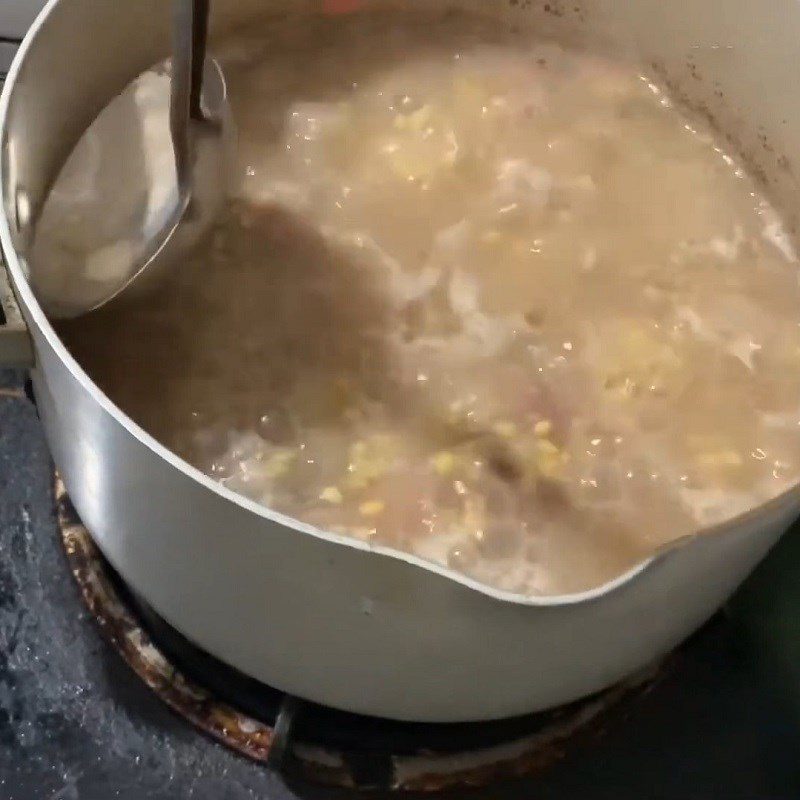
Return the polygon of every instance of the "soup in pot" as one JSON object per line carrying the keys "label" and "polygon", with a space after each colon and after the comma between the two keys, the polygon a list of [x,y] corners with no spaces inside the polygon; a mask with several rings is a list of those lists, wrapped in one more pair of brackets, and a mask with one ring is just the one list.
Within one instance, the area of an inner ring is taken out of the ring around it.
{"label": "soup in pot", "polygon": [[[207,239],[153,292],[58,326],[69,348],[105,393],[147,431],[229,489],[313,526],[410,553],[506,591],[535,595],[581,591],[611,579],[672,540],[724,521],[782,492],[797,479],[800,460],[800,314],[797,257],[779,216],[746,170],[709,127],[685,113],[651,75],[633,62],[546,41],[534,43],[470,17],[431,21],[358,14],[348,18],[290,21],[238,33],[219,47],[239,135],[226,210]],[[119,241],[85,242],[86,222],[105,204],[90,193],[85,207],[53,202],[45,210],[36,247],[51,260],[64,253],[100,268]],[[153,119],[138,132],[144,150],[164,141],[168,82],[153,72]]]}

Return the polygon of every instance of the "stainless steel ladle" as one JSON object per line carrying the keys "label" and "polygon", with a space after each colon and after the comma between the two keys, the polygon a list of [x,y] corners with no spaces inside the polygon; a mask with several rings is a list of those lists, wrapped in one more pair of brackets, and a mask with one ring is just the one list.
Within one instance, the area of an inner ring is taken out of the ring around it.
{"label": "stainless steel ladle", "polygon": [[95,310],[130,290],[135,282],[139,288],[147,275],[148,284],[189,250],[214,221],[224,195],[224,166],[229,140],[230,116],[223,73],[216,61],[206,58],[208,32],[209,0],[173,0],[173,47],[170,98],[170,129],[175,161],[176,190],[157,212],[156,222],[147,226],[149,231],[128,271],[117,271],[114,278],[98,292],[98,285],[81,274],[69,275],[70,289],[68,295],[52,296],[37,286],[38,298],[50,318],[71,318]]}

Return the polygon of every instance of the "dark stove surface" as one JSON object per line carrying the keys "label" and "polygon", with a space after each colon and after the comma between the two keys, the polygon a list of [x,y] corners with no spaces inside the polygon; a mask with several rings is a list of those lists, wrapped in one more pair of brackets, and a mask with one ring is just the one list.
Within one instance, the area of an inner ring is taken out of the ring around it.
{"label": "dark stove surface", "polygon": [[[53,498],[52,466],[34,408],[26,398],[21,374],[0,371],[0,800],[184,800],[317,799],[353,796],[345,791],[289,782],[199,735],[151,694],[104,640],[81,603],[58,539]],[[604,733],[570,747],[564,758],[536,777],[468,793],[470,797],[503,800],[697,799],[788,800],[800,799],[800,530],[789,534],[727,608],[682,649],[664,678],[646,695],[638,697],[606,725]]]}

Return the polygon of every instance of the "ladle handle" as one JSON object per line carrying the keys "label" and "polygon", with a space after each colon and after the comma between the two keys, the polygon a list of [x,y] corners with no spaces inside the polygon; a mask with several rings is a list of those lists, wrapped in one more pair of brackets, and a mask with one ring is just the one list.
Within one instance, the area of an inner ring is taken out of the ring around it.
{"label": "ladle handle", "polygon": [[190,191],[192,160],[192,147],[190,121],[203,121],[201,100],[208,28],[209,0],[173,0],[173,46],[170,115],[170,123],[179,189],[182,193]]}

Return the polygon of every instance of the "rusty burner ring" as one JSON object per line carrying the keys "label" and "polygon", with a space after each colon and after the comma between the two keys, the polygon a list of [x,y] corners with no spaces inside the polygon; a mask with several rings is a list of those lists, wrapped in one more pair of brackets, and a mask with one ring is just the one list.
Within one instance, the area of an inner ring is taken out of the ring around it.
{"label": "rusty burner ring", "polygon": [[249,678],[194,646],[131,592],[102,556],[75,512],[60,478],[55,477],[58,524],[69,565],[85,603],[105,635],[132,670],[163,702],[205,734],[252,760],[312,782],[341,787],[406,791],[429,791],[484,786],[497,781],[531,775],[546,769],[565,755],[566,746],[591,736],[601,735],[611,713],[622,701],[647,693],[665,672],[664,663],[596,696],[556,709],[497,722],[440,724],[396,722],[347,713],[304,702]]}

